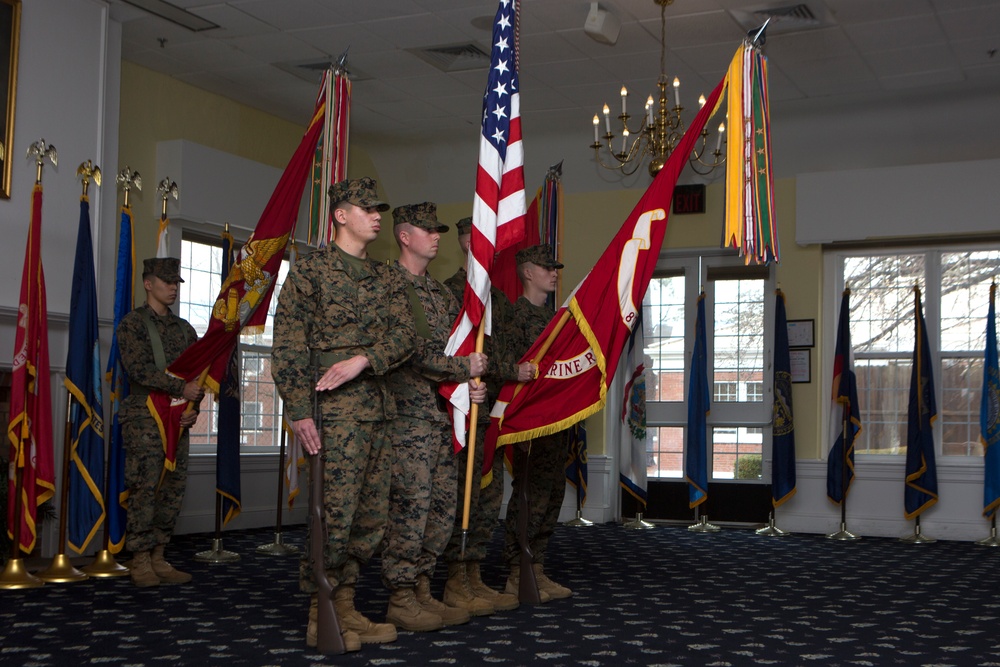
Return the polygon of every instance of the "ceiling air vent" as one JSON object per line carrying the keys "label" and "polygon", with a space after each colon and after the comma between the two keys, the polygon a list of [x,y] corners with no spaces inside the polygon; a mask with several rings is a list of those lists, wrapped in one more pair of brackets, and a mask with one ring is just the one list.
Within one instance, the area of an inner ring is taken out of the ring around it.
{"label": "ceiling air vent", "polygon": [[769,34],[787,33],[820,28],[835,25],[829,13],[821,3],[798,3],[794,4],[777,4],[765,5],[730,11],[733,17],[748,31],[759,27],[770,18],[767,30]]}
{"label": "ceiling air vent", "polygon": [[452,72],[487,69],[490,63],[490,54],[476,43],[465,43],[461,44],[435,46],[407,50],[443,72]]}

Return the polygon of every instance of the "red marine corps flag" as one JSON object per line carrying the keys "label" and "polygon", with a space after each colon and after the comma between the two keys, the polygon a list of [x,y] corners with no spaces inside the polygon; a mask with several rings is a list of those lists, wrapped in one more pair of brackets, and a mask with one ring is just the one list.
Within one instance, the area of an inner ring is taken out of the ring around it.
{"label": "red marine corps flag", "polygon": [[658,257],[665,233],[668,209],[676,182],[707,120],[715,110],[726,80],[717,85],[670,157],[591,271],[577,287],[521,361],[530,361],[538,366],[538,379],[527,383],[508,382],[503,388],[491,414],[494,419],[487,434],[484,468],[492,462],[492,446],[523,441],[562,430],[602,409],[622,351],[639,317],[639,310]]}

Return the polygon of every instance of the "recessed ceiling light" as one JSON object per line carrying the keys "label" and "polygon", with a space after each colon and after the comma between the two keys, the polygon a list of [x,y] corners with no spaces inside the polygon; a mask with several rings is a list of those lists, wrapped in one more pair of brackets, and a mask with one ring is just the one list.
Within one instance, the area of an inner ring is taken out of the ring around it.
{"label": "recessed ceiling light", "polygon": [[122,0],[127,4],[135,6],[151,13],[159,17],[172,22],[195,32],[202,31],[221,27],[214,23],[163,0]]}

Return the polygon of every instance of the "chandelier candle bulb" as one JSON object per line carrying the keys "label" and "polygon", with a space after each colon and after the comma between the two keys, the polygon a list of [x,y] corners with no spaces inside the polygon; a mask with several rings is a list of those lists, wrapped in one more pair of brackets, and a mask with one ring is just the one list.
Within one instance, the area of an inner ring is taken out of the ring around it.
{"label": "chandelier candle bulb", "polygon": [[609,113],[610,115],[610,109],[606,103],[603,108],[603,112],[605,123],[606,131],[609,136],[611,135],[610,122]]}
{"label": "chandelier candle bulb", "polygon": [[599,132],[598,128],[599,124],[599,119],[597,115],[593,116],[594,140],[595,144],[599,144]]}
{"label": "chandelier candle bulb", "polygon": [[650,127],[653,124],[652,109],[654,102],[652,96],[650,95],[647,100],[646,105],[647,119],[647,123]]}
{"label": "chandelier candle bulb", "polygon": [[699,105],[699,109],[703,107],[706,103],[706,99],[704,95],[703,94],[699,96],[699,101],[698,99]]}
{"label": "chandelier candle bulb", "polygon": [[627,89],[623,86],[621,89],[621,93],[622,113],[623,115],[627,113],[626,109]]}
{"label": "chandelier candle bulb", "polygon": [[623,131],[622,152],[624,154],[626,154],[627,143],[629,135],[629,131],[626,127]]}
{"label": "chandelier candle bulb", "polygon": [[716,149],[716,153],[721,152],[721,145],[725,128],[724,123],[720,123],[719,128],[719,133],[717,138]]}
{"label": "chandelier candle bulb", "polygon": [[679,90],[680,82],[678,77],[674,77],[672,84],[674,91],[674,98],[675,106],[678,107],[680,106],[679,94]]}

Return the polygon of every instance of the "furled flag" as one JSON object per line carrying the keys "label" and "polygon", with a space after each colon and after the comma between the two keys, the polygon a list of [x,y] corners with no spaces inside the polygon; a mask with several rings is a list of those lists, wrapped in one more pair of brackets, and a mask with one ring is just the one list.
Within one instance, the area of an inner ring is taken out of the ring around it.
{"label": "furled flag", "polygon": [[980,413],[981,442],[984,448],[984,487],[983,516],[992,519],[1000,505],[1000,363],[998,363],[995,302],[996,284],[990,286],[990,300],[986,331],[986,338],[983,379]]}
{"label": "furled flag", "polygon": [[[7,509],[7,534],[13,540],[16,525],[19,536],[19,548],[25,553],[30,553],[36,545],[38,507],[55,494],[55,478],[53,456],[52,419],[45,283],[41,257],[42,185],[36,182],[32,193],[30,222],[20,292],[10,391],[10,419],[8,427],[10,446]],[[16,498],[17,476],[21,477],[21,498]]]}
{"label": "furled flag", "polygon": [[726,203],[724,246],[737,248],[748,264],[752,261],[759,263],[779,260],[778,234],[774,212],[774,193],[771,152],[767,70],[767,60],[760,49],[744,43],[731,62],[727,77],[729,86],[728,111],[730,138],[727,144]]}
{"label": "furled flag", "polygon": [[792,395],[791,368],[784,293],[776,289],[775,312],[774,377],[773,381],[774,393],[772,416],[772,505],[776,508],[796,494],[796,466]]}
{"label": "furled flag", "polygon": [[[482,321],[485,335],[491,335],[490,301],[491,273],[495,254],[520,240],[524,233],[525,202],[517,50],[518,20],[520,0],[500,0],[493,26],[491,64],[484,99],[470,247],[467,262],[467,279],[461,311],[452,329],[445,351],[450,356],[466,356],[475,351],[478,330]],[[450,401],[454,444],[456,452],[465,446],[470,403],[468,383],[441,383],[440,393]]]}
{"label": "furled flag", "polygon": [[487,434],[484,465],[492,465],[492,446],[519,442],[562,430],[602,409],[624,347],[634,327],[662,245],[673,188],[706,122],[716,108],[725,81],[718,84],[663,167],[590,272],[570,295],[540,336],[520,361],[530,361],[539,367],[538,379],[525,383],[508,382],[503,388],[491,414],[494,419]]}
{"label": "furled flag", "polygon": [[68,422],[71,463],[69,467],[68,490],[67,542],[78,554],[83,552],[99,529],[105,517],[104,502],[104,434],[97,296],[88,196],[84,195],[80,201],[80,218],[71,290],[68,351],[64,384],[71,397]]}
{"label": "furled flag", "polygon": [[620,432],[619,441],[619,478],[621,487],[636,499],[639,506],[639,512],[644,512],[647,502],[646,397],[644,323],[640,310],[640,317],[629,340],[625,360],[622,366],[622,376],[624,383],[621,412],[615,429]]}
{"label": "furled flag", "polygon": [[[196,380],[204,376],[204,383],[211,392],[218,394],[230,357],[242,330],[258,331],[264,326],[273,289],[289,237],[294,227],[326,111],[325,96],[321,96],[304,137],[290,160],[249,239],[239,252],[214,304],[207,332],[200,340],[190,346],[167,368],[167,372],[186,381]],[[176,445],[181,432],[179,420],[187,404],[182,401],[174,401],[164,392],[151,391],[146,403],[157,422],[164,445],[166,469],[173,470],[176,464]]]}
{"label": "furled flag", "polygon": [[689,495],[689,508],[694,508],[708,499],[708,458],[707,417],[710,411],[710,399],[706,335],[705,295],[703,291],[698,300],[694,345],[688,391],[688,414],[685,453],[685,481],[688,485]]}
{"label": "furled flag", "polygon": [[930,348],[923,313],[919,288],[915,287],[915,345],[911,375],[908,415],[905,489],[904,494],[905,518],[910,519],[919,516],[924,510],[938,502],[938,493],[933,434],[933,423],[937,417]]}
{"label": "furled flag", "polygon": [[[240,467],[241,423],[241,403],[240,392],[241,380],[236,345],[229,354],[228,365],[218,393],[218,411],[216,473],[216,493],[221,496],[221,509],[223,526],[237,516],[241,510]],[[234,239],[227,229],[222,232],[222,281],[225,281],[232,267],[234,252]]]}
{"label": "furled flag", "polygon": [[122,403],[129,394],[129,385],[122,363],[117,336],[118,327],[122,319],[134,308],[134,261],[133,222],[130,207],[122,206],[116,273],[112,339],[105,379],[109,383],[112,416],[108,447],[108,473],[106,502],[108,541],[108,550],[112,553],[119,553],[124,546],[127,516],[125,506],[128,496],[124,475],[125,459],[122,429],[119,414]]}
{"label": "furled flag", "polygon": [[347,164],[351,99],[351,82],[345,70],[347,51],[339,57],[336,67],[324,71],[318,96],[329,100],[324,118],[321,139],[316,146],[312,173],[306,242],[323,248],[334,239],[335,232],[328,193],[330,186],[347,178]]}
{"label": "furled flag", "polygon": [[[295,436],[294,432],[286,418],[282,414],[282,427],[284,431],[287,445],[284,474],[287,491],[287,501],[289,509],[293,507],[295,499],[301,492],[299,477],[300,468],[305,465],[306,460],[301,444]],[[289,246],[289,271],[296,261],[298,253],[297,246],[293,238]]]}
{"label": "furled flag", "polygon": [[579,507],[585,506],[587,495],[588,472],[587,461],[587,434],[584,422],[580,421],[570,429],[568,453],[565,469],[567,482],[576,492]]}
{"label": "furled flag", "polygon": [[162,206],[158,229],[156,257],[163,258],[171,256],[169,239],[170,221],[167,215],[167,200],[171,195],[176,199],[178,195],[178,188],[176,183],[171,181],[166,177],[158,186],[157,191],[162,197]]}
{"label": "furled flag", "polygon": [[849,305],[850,289],[844,289],[838,327],[833,368],[834,375],[830,424],[832,445],[828,458],[827,494],[831,501],[839,505],[844,501],[854,478],[854,448],[855,442],[862,429],[861,425],[856,380],[853,364],[853,353],[850,337],[850,310]]}

